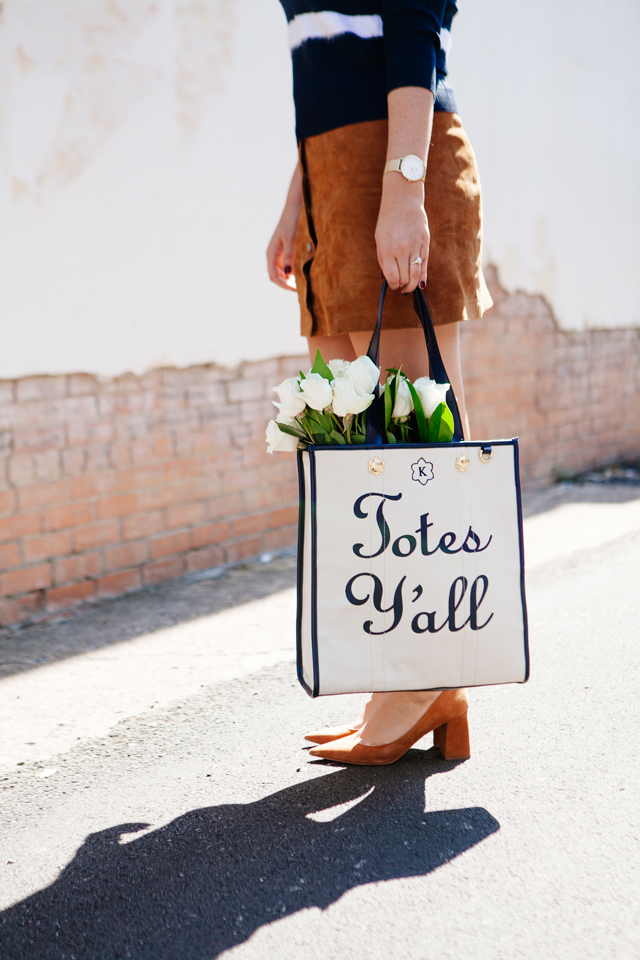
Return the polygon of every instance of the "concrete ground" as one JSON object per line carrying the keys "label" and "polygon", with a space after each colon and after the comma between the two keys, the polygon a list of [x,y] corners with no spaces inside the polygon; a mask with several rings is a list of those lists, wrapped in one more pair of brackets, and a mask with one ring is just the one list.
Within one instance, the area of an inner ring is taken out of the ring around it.
{"label": "concrete ground", "polygon": [[449,960],[516,958],[640,958],[638,803],[638,686],[640,591],[640,486],[559,486],[526,497],[526,539],[533,676],[528,684],[472,691],[472,760],[445,763],[426,738],[393,767],[348,769],[309,760],[302,734],[311,727],[351,719],[361,697],[309,700],[298,686],[293,665],[294,562],[286,560],[234,570],[214,580],[176,583],[80,611],[69,620],[0,633],[0,957],[4,960],[148,960],[206,960],[223,955],[244,960],[280,958]]}

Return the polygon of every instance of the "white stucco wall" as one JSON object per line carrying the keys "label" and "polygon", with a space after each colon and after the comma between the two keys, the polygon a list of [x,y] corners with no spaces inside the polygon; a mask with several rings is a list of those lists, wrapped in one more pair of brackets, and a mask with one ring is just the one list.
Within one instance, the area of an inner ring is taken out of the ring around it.
{"label": "white stucco wall", "polygon": [[454,22],[451,73],[462,117],[478,156],[484,192],[485,260],[498,265],[501,282],[507,287],[545,295],[563,328],[640,326],[640,61],[640,3],[636,0],[538,0],[528,3],[505,0],[459,0],[460,13]]}
{"label": "white stucco wall", "polygon": [[270,285],[265,272],[265,247],[277,221],[296,160],[290,62],[284,13],[276,0],[7,0],[0,30],[1,97],[0,165],[0,377],[83,370],[107,375],[153,367],[215,361],[224,364],[302,351],[296,297]]}
{"label": "white stucco wall", "polygon": [[[0,377],[78,371],[108,374],[211,361],[227,364],[305,350],[298,333],[297,300],[267,283],[263,252],[280,211],[295,158],[290,70],[284,15],[275,0],[5,0],[0,33]],[[461,0],[451,57],[451,77],[480,165],[485,193],[486,259],[497,264],[504,285],[546,295],[563,327],[640,325],[640,239],[635,229],[640,213],[640,126],[636,104],[640,101],[640,6],[636,0],[538,0],[533,4],[514,4],[512,0]]]}

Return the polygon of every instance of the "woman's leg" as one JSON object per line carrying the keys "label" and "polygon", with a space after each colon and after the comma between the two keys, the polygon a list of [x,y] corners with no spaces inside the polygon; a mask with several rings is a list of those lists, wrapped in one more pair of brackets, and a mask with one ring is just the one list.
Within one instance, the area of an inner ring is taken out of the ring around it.
{"label": "woman's leg", "polygon": [[311,365],[314,362],[317,350],[320,349],[321,355],[325,361],[340,359],[347,361],[352,361],[356,359],[352,343],[349,334],[335,336],[317,336],[307,338]]}
{"label": "woman's leg", "polygon": [[[387,694],[370,716],[365,715],[360,737],[362,743],[372,746],[390,743],[402,736],[416,723],[442,691],[407,691]],[[402,365],[402,369],[412,381],[419,377],[428,375],[429,369],[428,357],[422,328],[409,328],[401,330],[382,331],[380,353],[380,363],[383,373],[388,368]],[[438,344],[458,405],[466,439],[470,438],[465,402],[460,356],[458,322],[435,327]],[[371,335],[359,332],[350,335],[356,357],[366,352]]]}

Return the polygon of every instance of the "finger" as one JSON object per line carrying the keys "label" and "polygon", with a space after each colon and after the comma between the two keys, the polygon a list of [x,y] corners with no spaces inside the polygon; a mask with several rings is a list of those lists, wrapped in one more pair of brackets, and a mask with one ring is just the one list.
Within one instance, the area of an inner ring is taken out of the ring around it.
{"label": "finger", "polygon": [[421,265],[419,284],[420,289],[424,290],[426,288],[427,272],[427,257],[423,257],[423,261]]}
{"label": "finger", "polygon": [[405,294],[413,292],[417,286],[420,279],[422,263],[415,262],[417,258],[414,256],[410,262],[408,267],[409,275],[409,279],[407,285],[402,289],[402,293]]}
{"label": "finger", "polygon": [[399,269],[399,285],[402,289],[403,293],[407,285],[410,281],[410,273],[409,258],[400,254],[397,257],[397,261]]}
{"label": "finger", "polygon": [[282,254],[282,267],[284,275],[288,279],[291,274],[292,274],[293,266],[294,237],[283,239]]}
{"label": "finger", "polygon": [[420,289],[424,290],[426,288],[428,259],[430,250],[430,236],[427,232],[426,242],[423,242],[420,255],[422,259],[421,269],[419,283]]}
{"label": "finger", "polygon": [[270,242],[266,252],[268,274],[271,281],[275,283],[277,282],[279,275],[278,263],[281,246],[281,242],[279,238],[274,236]]}
{"label": "finger", "polygon": [[[295,280],[291,271],[291,265],[287,263],[288,271],[285,267],[284,258],[284,244],[281,237],[274,237],[271,242],[267,250],[267,265],[270,280],[275,284],[283,289],[295,291]],[[288,260],[292,261],[292,255],[290,255]]]}
{"label": "finger", "polygon": [[395,290],[399,288],[400,284],[400,274],[398,264],[395,258],[388,257],[384,257],[382,263],[382,271],[390,289]]}
{"label": "finger", "polygon": [[279,244],[273,262],[273,282],[287,289],[291,289],[291,281],[293,277],[293,244],[287,244],[286,239],[279,238]]}
{"label": "finger", "polygon": [[286,252],[286,244],[285,246],[285,252],[283,252],[283,258],[282,274],[280,277],[281,284],[284,288],[295,292],[296,288],[296,283],[295,276],[293,272],[293,241],[288,252]]}
{"label": "finger", "polygon": [[[409,283],[403,288],[402,293],[410,293],[414,291],[418,285],[423,291],[426,286],[427,262],[427,252],[423,252],[419,256],[417,255],[411,257],[409,268]],[[420,263],[414,262],[420,259]]]}
{"label": "finger", "polygon": [[295,292],[297,288],[296,289],[296,284],[295,277],[293,273],[289,273],[287,277],[282,276],[278,276],[273,282],[278,286],[286,290]]}

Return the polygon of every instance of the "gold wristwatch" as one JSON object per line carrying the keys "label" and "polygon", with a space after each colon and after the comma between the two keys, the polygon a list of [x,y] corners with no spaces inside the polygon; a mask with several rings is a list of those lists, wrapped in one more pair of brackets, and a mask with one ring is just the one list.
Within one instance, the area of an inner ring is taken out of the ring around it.
{"label": "gold wristwatch", "polygon": [[399,159],[388,160],[384,169],[384,173],[391,172],[400,172],[408,181],[413,182],[420,180],[425,180],[426,174],[426,167],[422,160],[416,155],[407,155]]}

